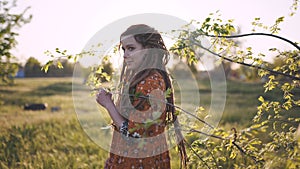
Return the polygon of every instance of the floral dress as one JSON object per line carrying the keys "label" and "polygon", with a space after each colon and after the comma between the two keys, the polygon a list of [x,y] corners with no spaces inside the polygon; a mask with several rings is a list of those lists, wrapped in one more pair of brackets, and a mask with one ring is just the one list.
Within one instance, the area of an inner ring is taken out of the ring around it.
{"label": "floral dress", "polygon": [[129,136],[122,135],[118,130],[114,130],[111,148],[110,155],[105,164],[105,169],[170,169],[170,160],[166,138],[164,132],[165,128],[166,112],[165,103],[159,100],[164,99],[164,92],[166,91],[166,87],[163,76],[157,72],[154,72],[138,83],[135,89],[135,94],[148,97],[147,101],[142,102],[140,96],[132,100],[132,105],[138,110],[130,112],[128,119],[128,128]]}

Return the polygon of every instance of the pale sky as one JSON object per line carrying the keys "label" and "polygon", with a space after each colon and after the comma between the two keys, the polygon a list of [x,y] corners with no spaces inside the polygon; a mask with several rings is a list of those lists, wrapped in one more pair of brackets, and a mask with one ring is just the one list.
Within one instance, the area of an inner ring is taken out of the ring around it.
{"label": "pale sky", "polygon": [[[225,0],[183,0],[153,0],[149,1],[133,0],[122,1],[110,0],[18,0],[18,9],[23,9],[28,6],[32,6],[27,13],[33,15],[32,21],[19,30],[20,35],[17,39],[19,43],[15,52],[18,57],[20,62],[25,62],[31,56],[37,57],[39,61],[43,63],[48,59],[43,53],[47,50],[54,51],[55,48],[66,49],[73,54],[80,53],[91,37],[98,31],[105,26],[121,18],[137,14],[150,13],[157,13],[175,16],[188,22],[193,19],[198,21],[202,21],[211,13],[220,10],[223,19],[234,19],[236,25],[240,26],[243,33],[249,33],[252,27],[251,23],[255,17],[260,17],[262,22],[268,25],[272,25],[279,16],[286,16],[284,23],[280,26],[282,30],[279,35],[288,38],[293,41],[300,42],[300,17],[299,10],[294,17],[288,17],[293,0]],[[256,37],[245,41],[252,45],[260,44],[256,48],[267,48],[275,47],[270,38],[265,38],[266,42]],[[286,46],[282,42],[279,46]]]}

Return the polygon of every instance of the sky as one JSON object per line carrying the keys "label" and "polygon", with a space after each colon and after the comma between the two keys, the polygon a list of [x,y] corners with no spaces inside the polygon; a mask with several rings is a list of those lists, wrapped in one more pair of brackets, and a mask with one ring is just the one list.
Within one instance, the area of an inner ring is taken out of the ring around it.
{"label": "sky", "polygon": [[[55,51],[55,48],[66,49],[71,54],[80,53],[89,40],[102,28],[122,18],[137,14],[150,13],[167,14],[184,20],[188,22],[194,19],[198,21],[203,21],[209,14],[219,10],[224,20],[229,19],[234,19],[234,24],[241,28],[242,33],[249,33],[252,28],[251,23],[256,17],[260,17],[262,22],[267,25],[272,25],[279,16],[286,16],[285,21],[280,27],[283,30],[278,34],[293,41],[299,42],[300,38],[299,29],[300,31],[300,16],[299,11],[292,17],[287,16],[291,12],[290,7],[294,1],[290,0],[280,0],[276,1],[272,0],[222,0],[184,0],[153,0],[149,1],[133,0],[122,1],[112,0],[18,0],[17,5],[16,12],[21,11],[30,5],[30,9],[26,12],[33,15],[32,21],[17,31],[21,34],[17,37],[18,45],[14,52],[20,62],[25,63],[28,58],[32,56],[37,58],[41,63],[45,63],[49,58],[44,53],[46,50]],[[246,45],[252,45],[258,49],[269,49],[275,45],[286,48],[289,46],[281,42],[267,38],[254,38],[242,39]]]}

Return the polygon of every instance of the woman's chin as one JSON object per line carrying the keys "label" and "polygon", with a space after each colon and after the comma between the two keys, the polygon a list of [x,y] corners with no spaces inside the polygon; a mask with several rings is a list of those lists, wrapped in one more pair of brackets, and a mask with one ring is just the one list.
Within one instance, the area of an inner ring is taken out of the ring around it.
{"label": "woman's chin", "polygon": [[127,65],[127,69],[133,71],[136,69],[136,66],[132,65]]}

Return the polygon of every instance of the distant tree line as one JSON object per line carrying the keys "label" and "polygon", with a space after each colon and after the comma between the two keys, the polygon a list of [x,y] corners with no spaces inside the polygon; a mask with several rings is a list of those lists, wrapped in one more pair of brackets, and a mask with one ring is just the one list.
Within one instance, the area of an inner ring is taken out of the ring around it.
{"label": "distant tree line", "polygon": [[60,60],[61,64],[63,68],[59,68],[53,65],[46,74],[42,69],[41,63],[35,58],[34,57],[30,57],[27,61],[24,67],[24,73],[25,77],[69,77],[73,75],[73,71],[75,64],[76,63],[71,63],[66,60]]}
{"label": "distant tree line", "polygon": [[[79,63],[74,63],[70,62],[69,63],[67,59],[62,59],[58,60],[60,63],[58,67],[56,64],[51,65],[47,71],[42,70],[42,66],[40,62],[35,58],[34,57],[30,57],[25,64],[23,68],[25,78],[26,77],[69,77],[73,76],[74,67],[76,66],[80,66],[81,74],[76,74],[76,76],[83,76],[87,77],[91,72],[90,68],[86,68],[82,67]],[[111,76],[113,71],[112,65],[111,63],[106,61],[107,62],[102,62],[103,69],[102,71],[107,73],[108,76]],[[106,80],[102,76],[100,79],[102,82]],[[21,70],[20,67],[19,70]]]}

